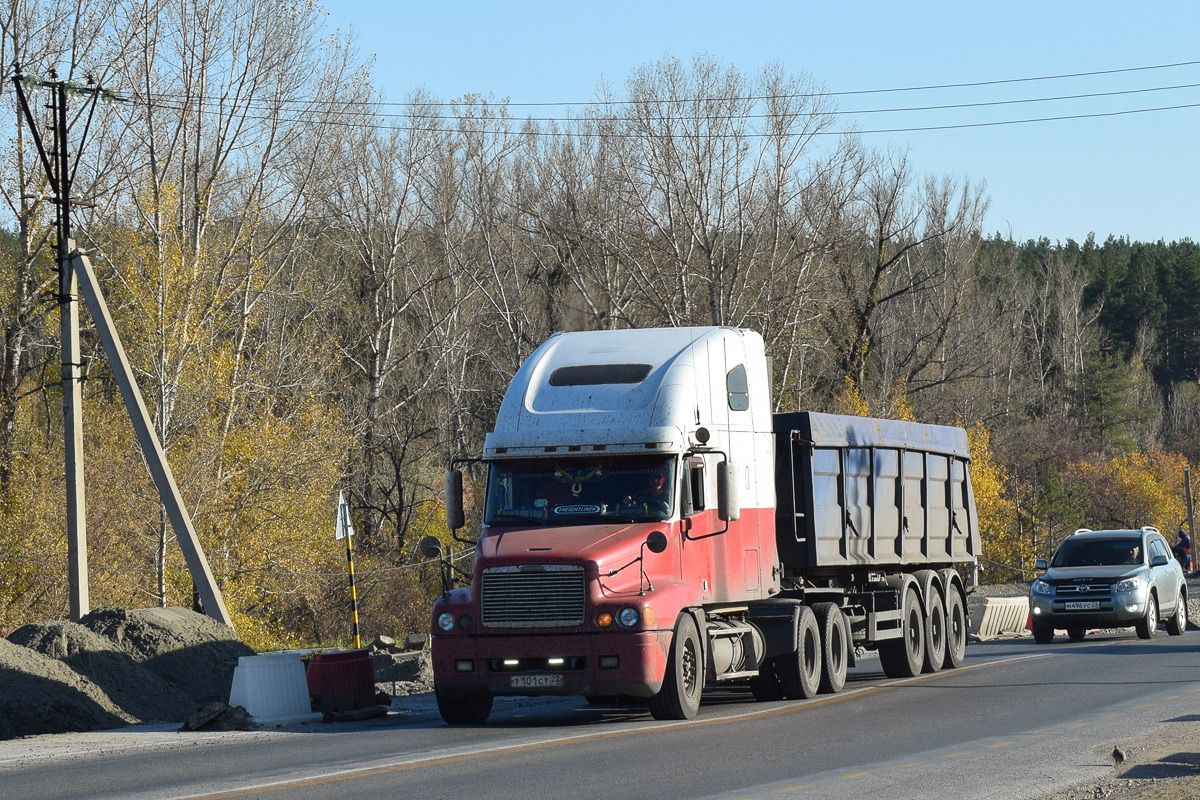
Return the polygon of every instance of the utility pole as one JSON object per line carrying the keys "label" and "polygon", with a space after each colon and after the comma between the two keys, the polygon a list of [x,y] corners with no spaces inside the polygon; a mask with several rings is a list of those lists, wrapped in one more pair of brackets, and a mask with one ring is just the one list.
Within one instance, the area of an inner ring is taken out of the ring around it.
{"label": "utility pole", "polygon": [[[52,192],[55,206],[62,338],[62,372],[67,503],[67,524],[71,620],[77,621],[90,610],[88,583],[83,469],[78,300],[81,277],[84,282],[84,294],[145,459],[165,509],[175,531],[206,614],[220,622],[233,626],[221,594],[211,573],[157,436],[88,258],[75,247],[71,235],[70,212],[72,205],[86,205],[72,199],[70,190],[79,156],[72,165],[69,155],[67,97],[78,94],[87,97],[90,104],[79,148],[80,153],[92,120],[98,97],[115,98],[113,94],[96,86],[89,75],[87,86],[59,80],[53,70],[48,81],[22,74],[18,65],[13,79],[24,116],[31,130]],[[48,88],[53,126],[51,154],[47,154],[26,94],[26,89]]]}
{"label": "utility pole", "polygon": [[[67,94],[79,93],[90,97],[91,104],[85,129],[90,126],[96,98],[102,93],[91,82],[85,87],[57,79],[57,74],[52,69],[49,81],[42,81],[33,76],[23,76],[18,69],[14,81],[22,111],[31,128],[49,182],[56,211],[57,258],[59,272],[59,301],[61,328],[61,376],[63,400],[70,618],[75,622],[90,611],[86,539],[86,510],[82,442],[82,414],[78,295],[78,283],[70,261],[71,223],[71,185],[78,160],[72,165],[69,152]],[[25,93],[26,88],[48,88],[50,95],[49,109],[52,123],[51,153],[46,153]]]}

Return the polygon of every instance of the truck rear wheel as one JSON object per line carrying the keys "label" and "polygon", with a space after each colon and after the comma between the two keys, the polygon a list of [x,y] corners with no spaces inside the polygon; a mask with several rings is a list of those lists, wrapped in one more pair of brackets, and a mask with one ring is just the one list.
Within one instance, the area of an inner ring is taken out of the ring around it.
{"label": "truck rear wheel", "polygon": [[956,669],[961,666],[964,660],[967,643],[968,628],[964,603],[961,595],[953,584],[947,587],[946,604],[946,650],[943,664],[946,669]]}
{"label": "truck rear wheel", "polygon": [[816,695],[820,687],[822,668],[822,653],[821,638],[815,614],[809,606],[800,606],[797,624],[797,651],[777,656],[776,661],[780,683],[785,697],[789,699],[807,699]]}
{"label": "truck rear wheel", "polygon": [[814,604],[813,609],[821,638],[822,673],[819,686],[820,693],[839,693],[844,686],[847,674],[849,655],[849,632],[846,618],[837,604],[827,602]]}
{"label": "truck rear wheel", "polygon": [[493,705],[493,697],[489,695],[460,697],[456,696],[449,697],[435,689],[435,697],[440,715],[447,724],[481,724],[486,722],[490,715]]}
{"label": "truck rear wheel", "polygon": [[672,641],[671,650],[666,667],[666,673],[661,690],[649,699],[649,706],[652,716],[659,720],[679,720],[695,718],[699,708],[703,685],[703,664],[701,647],[696,625],[691,616],[684,613],[677,625]]}
{"label": "truck rear wheel", "polygon": [[926,601],[927,611],[925,617],[925,657],[922,671],[926,673],[938,672],[942,667],[945,658],[947,643],[946,620],[946,614],[940,590],[936,586],[930,585]]}
{"label": "truck rear wheel", "polygon": [[924,665],[925,649],[924,615],[921,609],[916,590],[911,588],[903,594],[901,623],[902,637],[886,640],[879,645],[879,653],[882,666],[886,675],[893,678],[909,678],[919,675]]}

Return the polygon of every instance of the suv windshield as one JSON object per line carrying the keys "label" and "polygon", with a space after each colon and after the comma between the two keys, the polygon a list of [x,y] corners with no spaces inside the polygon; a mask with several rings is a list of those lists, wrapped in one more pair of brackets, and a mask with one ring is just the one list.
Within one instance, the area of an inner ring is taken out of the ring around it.
{"label": "suv windshield", "polygon": [[1138,565],[1143,563],[1142,541],[1140,537],[1122,537],[1120,538],[1096,539],[1071,538],[1064,541],[1055,554],[1050,567],[1116,566],[1125,565]]}
{"label": "suv windshield", "polygon": [[495,462],[490,465],[484,522],[490,525],[510,525],[523,523],[566,525],[585,525],[607,520],[654,521],[669,519],[673,509],[675,489],[675,463],[673,458],[615,457],[611,458],[554,461],[550,460]]}

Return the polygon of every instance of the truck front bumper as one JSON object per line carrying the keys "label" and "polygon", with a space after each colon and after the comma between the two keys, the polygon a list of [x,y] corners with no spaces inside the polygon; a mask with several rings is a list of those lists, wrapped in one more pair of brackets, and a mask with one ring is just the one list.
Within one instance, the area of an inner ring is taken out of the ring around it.
{"label": "truck front bumper", "polygon": [[509,695],[578,695],[593,696],[624,695],[649,698],[661,689],[672,631],[587,635],[463,636],[433,636],[432,659],[437,691],[448,696]]}

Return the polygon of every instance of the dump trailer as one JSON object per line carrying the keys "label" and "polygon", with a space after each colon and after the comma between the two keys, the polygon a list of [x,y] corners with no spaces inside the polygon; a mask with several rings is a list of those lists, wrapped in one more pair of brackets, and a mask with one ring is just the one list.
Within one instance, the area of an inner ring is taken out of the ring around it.
{"label": "dump trailer", "polygon": [[[469,585],[454,586],[454,568],[445,563],[442,595],[433,608],[432,652],[438,708],[446,723],[486,722],[496,695],[580,695],[595,701],[617,697],[644,698],[657,719],[694,718],[706,686],[742,682],[762,701],[839,692],[858,653],[876,650],[887,676],[909,677],[962,664],[969,622],[962,574],[973,566],[980,547],[966,433],[962,428],[807,412],[771,413],[769,364],[758,333],[729,326],[557,333],[532,354],[513,377],[481,456],[487,479],[478,539],[463,537],[462,473],[447,472],[447,518],[455,536],[476,548]],[[436,555],[440,543],[430,538],[425,550]]]}

